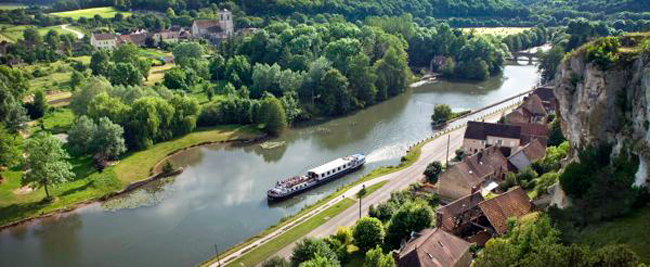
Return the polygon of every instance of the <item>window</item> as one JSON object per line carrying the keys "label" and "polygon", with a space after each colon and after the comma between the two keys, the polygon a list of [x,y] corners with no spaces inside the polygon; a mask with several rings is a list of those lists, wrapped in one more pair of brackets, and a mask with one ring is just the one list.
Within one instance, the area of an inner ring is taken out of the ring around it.
{"label": "window", "polygon": [[504,144],[503,143],[503,142],[500,138],[498,141],[497,139],[497,144],[500,145]]}

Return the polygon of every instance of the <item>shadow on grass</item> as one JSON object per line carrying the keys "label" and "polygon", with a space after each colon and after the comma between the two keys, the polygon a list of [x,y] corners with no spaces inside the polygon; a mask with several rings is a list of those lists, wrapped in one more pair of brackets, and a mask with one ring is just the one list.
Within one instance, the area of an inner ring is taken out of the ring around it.
{"label": "shadow on grass", "polygon": [[61,192],[61,194],[59,196],[61,197],[84,191],[91,187],[94,187],[94,180],[92,180],[83,185],[78,187],[68,189],[68,190]]}
{"label": "shadow on grass", "polygon": [[3,224],[14,221],[18,218],[23,218],[27,217],[36,213],[36,211],[42,208],[48,204],[42,201],[37,202],[23,203],[18,204],[14,204],[4,207],[0,207],[0,224]]}

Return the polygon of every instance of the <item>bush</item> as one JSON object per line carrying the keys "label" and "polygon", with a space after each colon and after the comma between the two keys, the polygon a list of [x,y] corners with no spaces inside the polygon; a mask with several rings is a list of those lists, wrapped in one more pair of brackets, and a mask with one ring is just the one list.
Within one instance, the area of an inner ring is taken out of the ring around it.
{"label": "bush", "polygon": [[619,59],[618,50],[620,46],[619,38],[615,37],[606,37],[601,39],[594,41],[595,42],[587,47],[586,56],[587,61],[595,64],[603,69],[607,69]]}
{"label": "bush", "polygon": [[433,210],[425,203],[409,202],[401,207],[392,217],[386,232],[386,245],[390,248],[395,249],[399,247],[401,241],[407,239],[412,232],[418,232],[428,227],[430,227],[433,221]]}
{"label": "bush", "polygon": [[170,160],[167,160],[163,166],[162,171],[163,174],[168,174],[172,173],[175,169],[173,165]]}
{"label": "bush", "polygon": [[442,164],[438,161],[434,161],[429,164],[425,170],[424,173],[428,182],[432,183],[436,183],[439,177],[443,170],[443,168]]}
{"label": "bush", "polygon": [[338,262],[336,254],[332,251],[330,247],[321,239],[309,238],[304,238],[295,245],[291,258],[291,265],[295,267],[299,266],[301,263],[315,259],[317,255],[319,255],[328,259]]}
{"label": "bush", "polygon": [[366,251],[383,243],[384,235],[385,235],[384,230],[382,223],[379,219],[370,217],[365,217],[357,221],[353,231],[354,243],[357,247],[363,251]]}

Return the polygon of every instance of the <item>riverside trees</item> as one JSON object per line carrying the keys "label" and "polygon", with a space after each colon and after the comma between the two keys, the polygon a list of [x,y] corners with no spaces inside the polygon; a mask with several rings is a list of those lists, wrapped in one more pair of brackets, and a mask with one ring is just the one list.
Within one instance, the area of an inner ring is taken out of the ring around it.
{"label": "riverside trees", "polygon": [[67,181],[75,176],[71,170],[73,166],[65,160],[69,157],[66,151],[62,148],[62,144],[59,140],[48,134],[40,134],[37,136],[26,140],[24,146],[27,156],[24,161],[24,165],[27,171],[23,173],[21,180],[22,186],[29,186],[33,188],[37,188],[44,187],[47,201],[51,200],[50,186],[58,184]]}

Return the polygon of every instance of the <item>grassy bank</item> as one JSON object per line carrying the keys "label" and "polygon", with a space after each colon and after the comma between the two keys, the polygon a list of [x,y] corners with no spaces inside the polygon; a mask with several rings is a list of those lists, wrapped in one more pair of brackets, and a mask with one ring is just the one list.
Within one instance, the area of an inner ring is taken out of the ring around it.
{"label": "grassy bank", "polygon": [[298,240],[306,235],[315,228],[323,224],[338,214],[342,212],[357,202],[346,197],[346,199],[327,209],[315,216],[277,237],[271,242],[266,243],[247,253],[245,257],[241,257],[225,266],[254,266],[259,263],[268,258],[284,247]]}
{"label": "grassy bank", "polygon": [[121,160],[119,164],[115,167],[115,171],[119,180],[124,184],[143,179],[151,175],[152,170],[156,164],[173,152],[189,147],[204,143],[243,139],[251,139],[260,136],[260,132],[253,126],[221,126],[213,128],[202,129],[173,140],[156,144],[149,149],[132,153]]}
{"label": "grassy bank", "polygon": [[579,233],[576,242],[588,244],[594,247],[601,247],[608,244],[625,244],[637,254],[645,264],[650,264],[650,240],[647,232],[650,227],[650,205],[638,210],[628,216],[611,221],[588,227]]}
{"label": "grassy bank", "polygon": [[50,13],[52,15],[62,17],[69,17],[76,20],[82,17],[91,18],[97,15],[101,16],[103,18],[112,18],[118,13],[122,13],[126,18],[132,14],[129,12],[123,12],[119,11],[112,7],[99,7],[97,8],[92,8],[82,9],[70,11]]}
{"label": "grassy bank", "polygon": [[[429,139],[414,146],[403,156],[400,164],[396,166],[381,167],[373,170],[368,174],[345,186],[340,188],[335,192],[313,204],[305,207],[299,212],[291,216],[286,217],[280,220],[278,224],[269,227],[263,231],[243,242],[230,248],[220,255],[222,257],[226,256],[244,247],[258,239],[263,237],[298,218],[312,211],[321,205],[328,202],[333,199],[338,197],[347,190],[359,184],[382,176],[396,172],[411,166],[421,156],[421,148],[427,143],[434,139]],[[260,254],[253,253],[260,248],[256,248],[234,262],[255,262],[256,259],[258,263],[264,259],[254,258]],[[286,245],[282,245],[282,242],[279,242],[275,239],[263,245],[265,251],[273,249],[277,252]],[[206,266],[217,260],[215,255],[214,257],[202,263],[201,266]],[[367,188],[369,194],[379,189],[381,187],[374,185]],[[342,209],[331,216],[334,216],[346,209]],[[320,225],[314,225],[309,229],[312,230]],[[383,185],[388,181],[377,183]],[[300,236],[291,241],[297,241]],[[295,227],[302,227],[303,223]],[[321,212],[318,216],[325,212]],[[228,266],[236,266],[231,264]]]}
{"label": "grassy bank", "polygon": [[4,225],[27,218],[39,216],[61,210],[71,209],[80,203],[95,200],[113,192],[123,189],[127,183],[149,177],[149,170],[155,166],[157,162],[165,158],[168,154],[186,147],[208,142],[216,142],[237,139],[245,139],[257,137],[260,133],[256,128],[248,126],[221,126],[195,132],[174,140],[154,145],[151,149],[137,152],[125,156],[116,166],[112,166],[99,173],[93,168],[92,159],[87,157],[70,159],[76,178],[71,181],[53,187],[51,191],[56,200],[52,203],[42,203],[41,200],[46,196],[43,189],[30,190],[22,187],[20,183],[21,172],[18,168],[0,173],[4,179],[0,184],[0,225]]}

